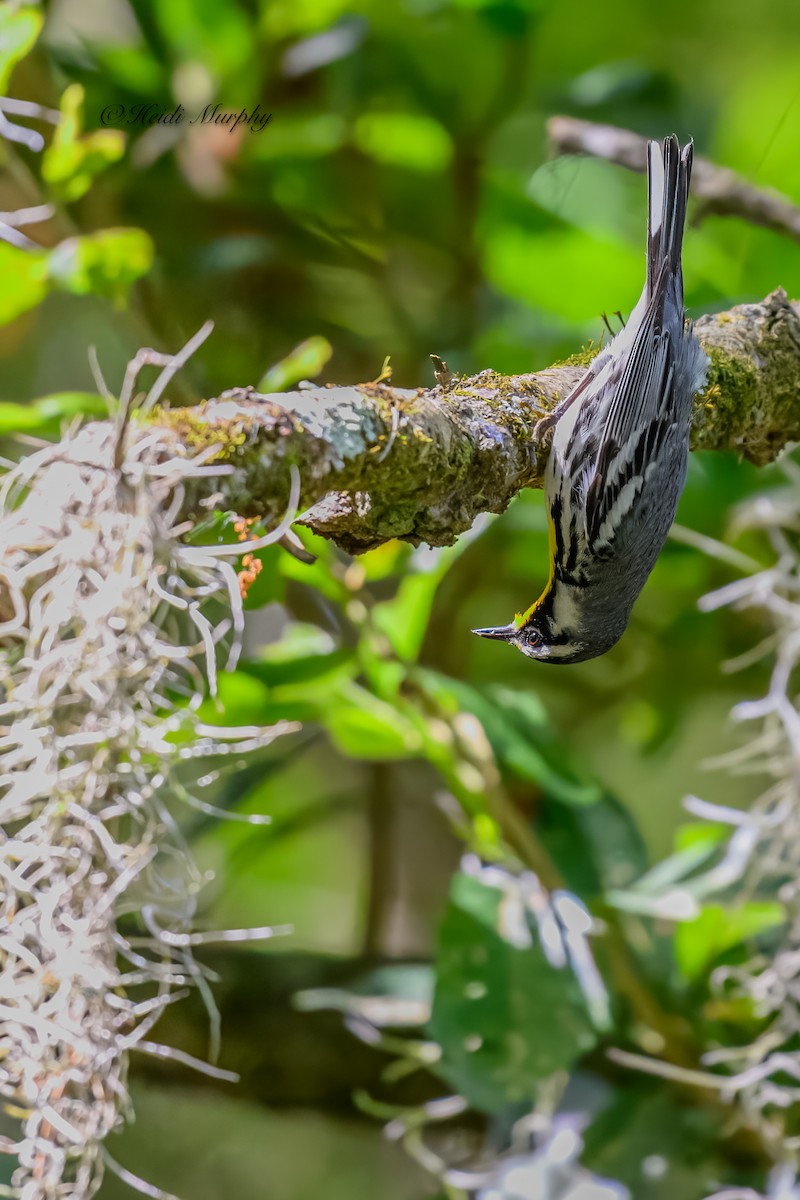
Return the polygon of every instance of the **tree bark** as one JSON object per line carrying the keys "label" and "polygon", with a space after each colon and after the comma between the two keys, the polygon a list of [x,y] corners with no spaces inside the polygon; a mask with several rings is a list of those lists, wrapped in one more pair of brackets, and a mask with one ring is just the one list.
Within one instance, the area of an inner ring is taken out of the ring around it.
{"label": "tree bark", "polygon": [[[217,479],[194,480],[188,487],[183,511],[192,519],[211,506],[273,523],[284,511],[288,496],[290,463],[300,468],[302,523],[355,554],[394,538],[437,546],[451,544],[483,512],[501,513],[521,488],[541,486],[543,466],[532,447],[537,421],[579,381],[595,350],[586,350],[541,372],[506,377],[490,370],[425,389],[401,389],[382,384],[302,388],[284,394],[262,395],[251,388],[235,388],[194,408],[161,409],[149,420],[148,435],[159,429],[171,453],[180,447],[190,454],[218,446],[214,460],[234,469]],[[764,300],[698,319],[694,331],[711,359],[707,389],[695,399],[692,434],[693,449],[731,450],[759,466],[771,462],[787,444],[800,439],[800,305],[779,288]]]}

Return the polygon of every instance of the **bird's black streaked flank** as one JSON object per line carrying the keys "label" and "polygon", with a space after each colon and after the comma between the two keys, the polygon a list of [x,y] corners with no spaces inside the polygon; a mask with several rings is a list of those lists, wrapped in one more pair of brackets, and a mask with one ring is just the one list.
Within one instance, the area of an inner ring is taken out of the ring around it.
{"label": "bird's black streaked flank", "polygon": [[704,386],[708,361],[684,317],[681,251],[692,162],[692,143],[682,149],[674,136],[648,145],[648,222],[645,288],[626,325],[593,361],[581,381],[536,429],[539,443],[553,432],[544,483],[550,538],[550,578],[542,596],[510,625],[472,631],[481,636],[509,642],[526,655],[546,662],[573,663],[596,657],[611,648],[625,631],[633,605],[653,567],[668,534],[686,477],[692,396]]}

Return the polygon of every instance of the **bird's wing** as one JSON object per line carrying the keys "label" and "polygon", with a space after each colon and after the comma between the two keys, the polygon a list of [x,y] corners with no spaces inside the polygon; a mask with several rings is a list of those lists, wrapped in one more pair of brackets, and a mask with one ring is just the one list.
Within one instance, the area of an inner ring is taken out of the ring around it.
{"label": "bird's wing", "polygon": [[[604,384],[611,394],[607,401],[607,415],[598,430],[598,446],[594,470],[585,495],[586,534],[588,543],[598,548],[611,544],[619,524],[627,514],[643,486],[648,465],[656,460],[676,418],[673,408],[673,377],[670,331],[656,328],[656,306],[650,303],[628,353],[617,369],[610,372]],[[598,402],[598,416],[604,405]]]}

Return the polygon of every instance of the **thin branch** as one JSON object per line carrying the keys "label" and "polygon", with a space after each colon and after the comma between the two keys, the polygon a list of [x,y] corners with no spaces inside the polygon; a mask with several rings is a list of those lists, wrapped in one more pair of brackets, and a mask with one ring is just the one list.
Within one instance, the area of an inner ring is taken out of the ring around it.
{"label": "thin branch", "polygon": [[[772,189],[757,187],[735,171],[718,166],[701,157],[695,157],[692,178],[692,195],[695,200],[693,219],[695,224],[708,215],[734,216],[800,241],[800,208],[784,195]],[[601,158],[638,172],[645,172],[647,139],[632,131],[564,116],[554,116],[548,122],[548,141],[552,156],[581,154]]]}

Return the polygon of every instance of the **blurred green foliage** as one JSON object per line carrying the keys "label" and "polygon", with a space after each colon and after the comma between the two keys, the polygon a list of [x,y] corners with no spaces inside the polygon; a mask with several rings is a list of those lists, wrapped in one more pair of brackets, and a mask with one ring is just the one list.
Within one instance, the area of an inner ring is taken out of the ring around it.
{"label": "blurred green foliage", "polygon": [[[658,135],[694,136],[699,153],[800,199],[800,98],[795,71],[800,12],[794,0],[734,1],[558,5],[551,0],[63,0],[57,5],[0,9],[0,76],[6,92],[62,112],[41,156],[15,143],[0,142],[0,209],[53,202],[53,217],[27,230],[39,249],[0,244],[0,433],[52,437],[77,414],[103,414],[87,353],[92,345],[112,390],[139,345],[174,351],[210,316],[217,329],[172,388],[174,404],[249,382],[277,391],[309,378],[346,383],[375,377],[389,354],[398,385],[431,384],[431,351],[459,370],[540,368],[601,334],[600,311],[629,310],[642,286],[644,181],[596,160],[546,160],[545,119],[561,111]],[[200,864],[216,874],[199,901],[204,924],[293,923],[290,948],[319,964],[334,955],[357,972],[379,960],[435,961],[436,991],[429,1036],[441,1045],[439,1073],[422,1099],[455,1087],[473,1103],[495,1149],[551,1072],[570,1069],[605,1086],[604,1110],[587,1132],[587,1165],[627,1183],[638,1200],[701,1200],[716,1179],[744,1178],[762,1164],[732,1158],[715,1113],[664,1086],[608,1069],[602,1046],[637,1039],[643,990],[680,1025],[684,1051],[699,1052],[704,1032],[751,1026],[754,1015],[711,1001],[710,969],[738,961],[781,920],[780,906],[763,896],[739,907],[715,902],[672,932],[636,912],[648,887],[633,888],[652,859],[677,848],[661,879],[713,856],[720,839],[682,830],[682,795],[744,804],[752,783],[703,772],[702,760],[732,744],[725,717],[734,697],[762,687],[759,667],[731,679],[719,667],[762,633],[746,615],[699,615],[696,598],[731,577],[731,569],[683,543],[667,545],[620,645],[602,659],[558,672],[469,637],[469,627],[504,620],[531,601],[547,578],[547,533],[539,495],[528,495],[444,552],[389,544],[355,561],[304,534],[318,561],[312,567],[271,546],[249,591],[245,658],[202,713],[210,723],[302,722],[304,729],[209,786],[215,803],[238,813],[270,813],[271,828],[186,820]],[[166,1077],[137,1084],[140,1125],[127,1133],[117,1156],[155,1182],[200,1200],[226,1189],[255,1198],[269,1174],[275,1198],[433,1196],[438,1187],[347,1115],[272,1110],[188,1086],[175,1094]],[[455,869],[464,845],[501,869],[545,869],[602,913],[611,932],[595,947],[612,998],[613,1034],[595,1026],[568,970],[549,964],[534,930],[524,949],[504,936],[496,892]],[[800,247],[765,231],[710,217],[686,237],[686,300],[692,315],[752,299],[798,278]],[[722,539],[733,505],[777,478],[721,455],[695,457],[678,517],[682,525]],[[279,1058],[284,1030],[248,991],[248,972],[221,1005],[241,1044],[271,1035]],[[261,133],[188,120],[215,103],[273,113]],[[311,1070],[301,1034],[270,1069],[287,1080]],[[182,124],[141,124],[135,114],[148,105],[188,112]],[[194,535],[205,542],[231,539],[234,516],[220,513]],[[643,1167],[655,1154],[669,1164],[662,1174]],[[196,1036],[176,1013],[175,1037]]]}
{"label": "blurred green foliage", "polygon": [[451,900],[441,922],[439,952],[436,962],[436,991],[431,1019],[431,1033],[443,1050],[440,1069],[445,1079],[476,1108],[492,1113],[526,1100],[554,1073],[569,1068],[578,1056],[593,1048],[596,1039],[586,1002],[574,975],[548,958],[532,916],[523,910],[501,916],[501,907],[514,908],[514,896],[462,872],[454,880]]}

